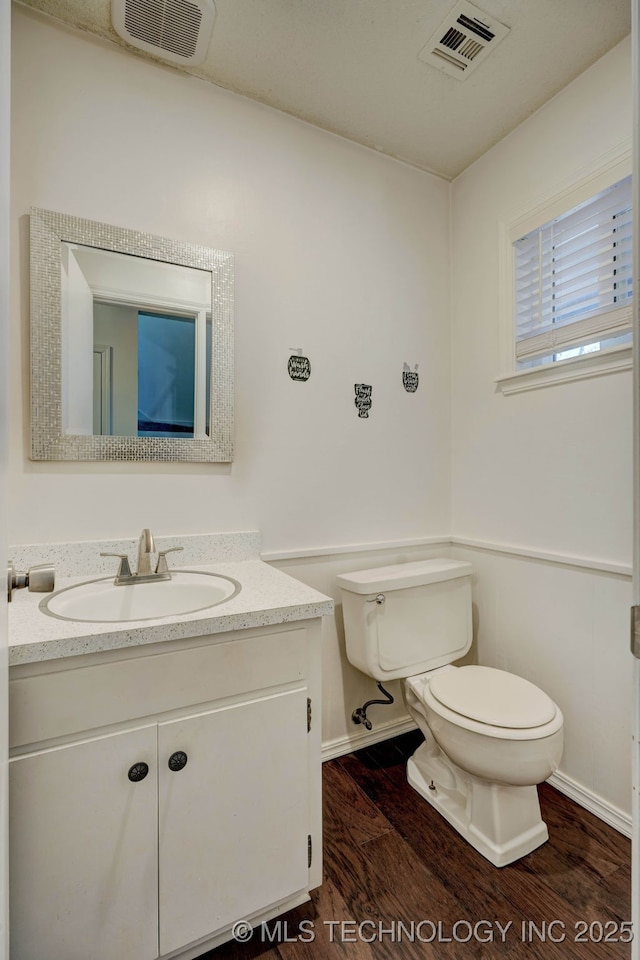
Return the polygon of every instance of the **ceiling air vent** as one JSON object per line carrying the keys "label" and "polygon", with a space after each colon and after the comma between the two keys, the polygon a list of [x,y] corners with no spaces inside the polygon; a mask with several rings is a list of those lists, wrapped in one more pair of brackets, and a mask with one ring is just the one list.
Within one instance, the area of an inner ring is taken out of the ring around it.
{"label": "ceiling air vent", "polygon": [[465,0],[460,1],[418,55],[419,59],[460,80],[465,79],[488,55],[509,32],[509,28],[494,18]]}
{"label": "ceiling air vent", "polygon": [[213,0],[112,0],[112,20],[115,31],[129,44],[165,60],[185,64],[198,64],[206,58],[213,27],[215,8]]}

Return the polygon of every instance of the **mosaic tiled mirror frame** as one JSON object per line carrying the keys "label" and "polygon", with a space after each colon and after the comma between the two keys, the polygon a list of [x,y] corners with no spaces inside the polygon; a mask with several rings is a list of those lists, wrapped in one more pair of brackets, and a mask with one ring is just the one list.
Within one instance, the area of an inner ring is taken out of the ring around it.
{"label": "mosaic tiled mirror frame", "polygon": [[[31,423],[31,460],[93,461],[231,462],[233,458],[233,303],[234,266],[232,253],[181,242],[38,208],[30,208]],[[62,285],[61,258],[63,241],[210,271],[212,284],[211,437],[191,439],[108,436],[82,436],[63,433],[62,386]]]}

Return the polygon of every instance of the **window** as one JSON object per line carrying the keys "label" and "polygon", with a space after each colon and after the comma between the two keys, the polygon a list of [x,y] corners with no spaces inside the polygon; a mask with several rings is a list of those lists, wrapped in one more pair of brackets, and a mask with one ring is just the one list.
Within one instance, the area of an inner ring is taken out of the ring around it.
{"label": "window", "polygon": [[513,241],[516,367],[520,371],[622,345],[631,340],[632,250],[631,177],[627,177],[568,211]]}

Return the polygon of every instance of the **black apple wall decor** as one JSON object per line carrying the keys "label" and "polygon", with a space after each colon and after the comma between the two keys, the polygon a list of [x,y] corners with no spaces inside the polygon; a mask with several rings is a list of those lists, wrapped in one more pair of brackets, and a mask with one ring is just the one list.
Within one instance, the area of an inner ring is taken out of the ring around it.
{"label": "black apple wall decor", "polygon": [[302,354],[302,348],[290,348],[292,354],[289,358],[287,367],[289,375],[293,381],[307,381],[311,374],[311,367],[309,359]]}
{"label": "black apple wall decor", "polygon": [[405,362],[403,365],[402,379],[405,390],[410,393],[413,393],[417,391],[419,383],[418,364],[416,364],[414,370],[411,370],[410,366]]}
{"label": "black apple wall decor", "polygon": [[367,384],[354,384],[355,396],[354,402],[360,418],[368,418],[372,403],[372,386]]}

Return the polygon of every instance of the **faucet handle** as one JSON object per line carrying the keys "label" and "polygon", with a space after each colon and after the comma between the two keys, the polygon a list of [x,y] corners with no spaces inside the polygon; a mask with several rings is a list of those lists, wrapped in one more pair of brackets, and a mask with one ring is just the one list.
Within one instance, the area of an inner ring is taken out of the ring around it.
{"label": "faucet handle", "polygon": [[158,558],[156,570],[156,574],[160,574],[169,573],[168,563],[167,565],[166,555],[171,552],[182,551],[184,547],[180,546],[175,546],[158,552]]}
{"label": "faucet handle", "polygon": [[27,586],[29,591],[36,592],[50,592],[54,590],[55,582],[55,569],[53,563],[43,563],[30,567],[27,573]]}
{"label": "faucet handle", "polygon": [[55,584],[55,569],[53,563],[44,563],[30,567],[27,572],[21,573],[16,572],[12,561],[8,561],[7,570],[7,593],[8,601],[12,600],[13,590],[27,587],[30,592],[52,592]]}
{"label": "faucet handle", "polygon": [[132,577],[128,555],[126,554],[122,554],[106,552],[101,552],[99,556],[120,558],[120,562],[116,578],[117,580],[124,577]]}

